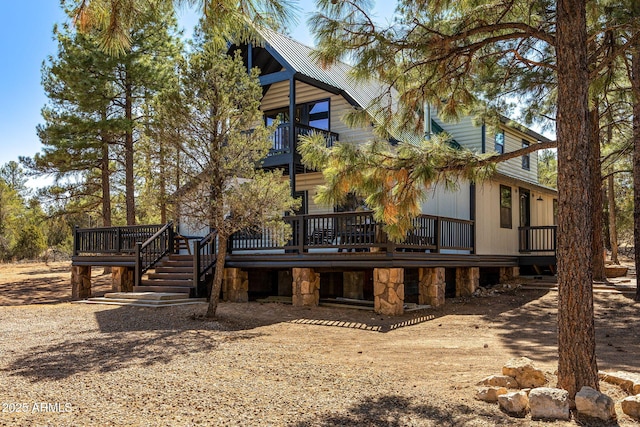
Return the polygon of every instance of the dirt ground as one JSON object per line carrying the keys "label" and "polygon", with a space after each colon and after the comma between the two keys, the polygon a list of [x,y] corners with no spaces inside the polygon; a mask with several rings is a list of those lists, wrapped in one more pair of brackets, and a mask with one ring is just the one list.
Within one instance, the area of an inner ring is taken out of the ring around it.
{"label": "dirt ground", "polygon": [[[495,405],[474,400],[475,384],[485,376],[500,373],[502,365],[511,357],[528,356],[553,380],[557,362],[556,336],[556,292],[545,290],[512,290],[485,297],[447,299],[444,307],[396,317],[379,316],[369,311],[329,308],[300,308],[279,304],[221,304],[217,321],[202,320],[206,305],[152,308],[70,304],[69,263],[42,264],[0,264],[0,425],[148,425],[407,426],[576,426],[577,422],[547,422],[507,416]],[[595,293],[598,365],[601,370],[640,372],[640,312],[629,294]],[[108,292],[110,276],[94,272],[94,294]],[[617,388],[601,382],[601,390],[618,401],[627,395]],[[618,426],[640,425],[623,414],[618,403]]]}

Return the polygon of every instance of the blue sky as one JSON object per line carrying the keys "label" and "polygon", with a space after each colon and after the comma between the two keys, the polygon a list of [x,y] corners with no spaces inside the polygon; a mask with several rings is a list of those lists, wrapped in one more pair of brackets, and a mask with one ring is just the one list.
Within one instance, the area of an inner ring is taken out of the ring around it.
{"label": "blue sky", "polygon": [[[41,86],[41,65],[48,55],[56,55],[56,45],[52,35],[53,24],[63,22],[66,18],[61,9],[57,0],[36,0],[34,1],[3,1],[0,9],[5,19],[0,27],[0,56],[3,60],[0,70],[0,166],[12,160],[17,161],[19,156],[32,156],[40,150],[40,143],[36,133],[36,126],[43,121],[39,111],[48,102]],[[301,9],[298,26],[290,31],[292,37],[308,45],[313,45],[313,40],[306,26],[306,21],[315,8],[314,0],[303,0],[299,3]],[[376,9],[376,14],[381,20],[391,15],[396,2],[382,0]],[[186,11],[178,11],[181,24],[186,30],[190,30],[197,20],[193,13]]]}

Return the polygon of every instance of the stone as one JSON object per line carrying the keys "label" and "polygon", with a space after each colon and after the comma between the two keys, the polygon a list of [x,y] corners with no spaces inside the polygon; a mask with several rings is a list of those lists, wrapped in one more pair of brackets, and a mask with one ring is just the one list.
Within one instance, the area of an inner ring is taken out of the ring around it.
{"label": "stone", "polygon": [[224,272],[223,293],[223,297],[225,301],[234,302],[248,302],[248,272],[238,268],[225,268]]}
{"label": "stone", "polygon": [[396,283],[391,280],[393,277],[397,280],[403,280],[404,276],[404,269],[375,268],[374,271],[374,311],[379,314],[390,315],[401,315],[404,311],[404,283]]}
{"label": "stone", "polygon": [[292,304],[295,306],[317,306],[319,303],[319,291],[320,275],[312,269],[306,268],[292,268]]}
{"label": "stone", "polygon": [[627,415],[640,421],[640,395],[635,395],[627,397],[621,401],[621,407],[623,412]]}
{"label": "stone", "polygon": [[502,387],[513,389],[518,388],[518,384],[515,378],[509,376],[503,375],[492,375],[487,377],[480,381],[477,385],[493,386]]}
{"label": "stone", "polygon": [[570,410],[569,393],[565,390],[554,388],[542,387],[532,389],[529,393],[529,405],[532,419],[559,420],[570,420]]}
{"label": "stone", "polygon": [[519,391],[515,392],[511,392],[503,394],[498,396],[498,400],[499,406],[502,410],[510,414],[522,416],[528,411],[529,405],[529,399],[527,393],[523,391]]}
{"label": "stone", "polygon": [[515,278],[519,277],[520,273],[520,268],[518,267],[500,267],[499,274],[499,282],[501,283],[512,280]]}
{"label": "stone", "polygon": [[611,421],[616,419],[615,402],[608,396],[588,386],[583,386],[579,392],[575,396],[575,404],[579,415],[595,418],[605,421]]}
{"label": "stone", "polygon": [[507,393],[507,389],[503,387],[479,387],[477,391],[475,398],[482,401],[493,403],[498,401],[498,396],[503,395]]}
{"label": "stone", "polygon": [[479,285],[479,267],[461,267],[456,269],[456,297],[472,296],[474,292],[478,289]]}
{"label": "stone", "polygon": [[623,371],[619,371],[611,373],[604,372],[600,371],[599,374],[599,378],[604,381],[618,386],[622,388],[625,391],[631,394],[640,394],[640,375]]}
{"label": "stone", "polygon": [[503,375],[509,376],[515,378],[520,388],[531,388],[540,387],[546,384],[547,380],[543,372],[539,369],[535,368],[533,361],[525,357],[515,358],[509,360],[502,369]]}
{"label": "stone", "polygon": [[433,307],[439,307],[445,304],[445,290],[446,286],[445,279],[445,268],[419,268],[419,304],[424,305],[430,305]]}
{"label": "stone", "polygon": [[398,284],[399,283],[404,283],[404,269],[400,268],[390,268],[389,271],[389,279],[388,279],[390,283]]}
{"label": "stone", "polygon": [[378,281],[385,284],[389,282],[389,269],[385,268],[379,268],[374,270],[377,271],[377,281]]}
{"label": "stone", "polygon": [[399,300],[403,302],[405,298],[405,294],[404,283],[399,283],[395,285],[394,291],[396,294]]}
{"label": "stone", "polygon": [[134,280],[135,269],[130,267],[124,267],[116,266],[112,268],[111,275],[112,287],[112,291],[117,292],[133,292]]}
{"label": "stone", "polygon": [[91,297],[91,266],[71,266],[71,273],[72,299],[77,300],[89,298]]}

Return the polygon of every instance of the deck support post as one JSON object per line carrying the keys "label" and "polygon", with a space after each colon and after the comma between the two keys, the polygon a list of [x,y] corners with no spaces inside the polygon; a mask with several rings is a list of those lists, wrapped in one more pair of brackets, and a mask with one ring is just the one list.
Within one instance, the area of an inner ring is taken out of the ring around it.
{"label": "deck support post", "polygon": [[404,268],[374,268],[374,311],[379,314],[388,315],[401,315],[404,311]]}
{"label": "deck support post", "polygon": [[320,274],[309,268],[292,268],[292,302],[293,306],[318,306],[319,302]]}
{"label": "deck support post", "polygon": [[499,272],[499,282],[502,283],[512,280],[520,276],[520,268],[518,267],[500,267]]}
{"label": "deck support post", "polygon": [[478,289],[479,285],[479,267],[461,267],[456,269],[456,297],[470,296]]}
{"label": "deck support post", "polygon": [[419,268],[419,305],[429,305],[433,307],[439,307],[445,304],[445,292],[446,288],[445,275],[445,268],[439,267],[434,268]]}
{"label": "deck support post", "polygon": [[346,298],[364,300],[364,271],[344,271],[343,274],[343,297]]}
{"label": "deck support post", "polygon": [[223,301],[243,303],[244,302],[248,302],[248,272],[239,268],[224,268],[223,285]]}
{"label": "deck support post", "polygon": [[133,292],[134,281],[134,277],[135,269],[131,267],[125,267],[119,266],[117,267],[112,267],[111,277],[112,287],[112,292]]}
{"label": "deck support post", "polygon": [[71,266],[71,272],[72,300],[78,300],[85,299],[91,297],[91,266]]}

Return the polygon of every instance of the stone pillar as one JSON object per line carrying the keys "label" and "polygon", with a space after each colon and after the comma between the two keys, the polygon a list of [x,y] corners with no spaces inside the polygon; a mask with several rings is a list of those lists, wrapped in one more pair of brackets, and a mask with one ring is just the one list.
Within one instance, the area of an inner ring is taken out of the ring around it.
{"label": "stone pillar", "polygon": [[520,273],[519,267],[500,267],[499,272],[499,282],[502,283],[516,278],[519,277]]}
{"label": "stone pillar", "polygon": [[470,296],[478,289],[479,285],[479,267],[462,267],[456,269],[456,297],[466,296]]}
{"label": "stone pillar", "polygon": [[132,292],[134,284],[134,275],[135,269],[130,267],[112,267],[111,275],[112,281],[112,291],[117,292]]}
{"label": "stone pillar", "polygon": [[347,271],[343,273],[343,298],[360,299],[360,300],[364,299],[364,291],[363,287],[364,283],[364,272],[360,271]]}
{"label": "stone pillar", "polygon": [[445,268],[441,268],[419,268],[419,304],[424,305],[429,305],[433,307],[439,307],[445,304],[445,292],[446,288],[445,275]]}
{"label": "stone pillar", "polygon": [[292,304],[295,306],[318,306],[319,302],[320,275],[310,268],[292,268]]}
{"label": "stone pillar", "polygon": [[400,268],[374,268],[374,312],[385,315],[398,315],[403,314],[404,296],[404,269]]}
{"label": "stone pillar", "polygon": [[72,299],[75,300],[85,299],[91,297],[91,266],[71,266],[71,273]]}
{"label": "stone pillar", "polygon": [[223,300],[231,302],[248,302],[248,272],[238,268],[224,268],[223,287]]}

